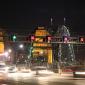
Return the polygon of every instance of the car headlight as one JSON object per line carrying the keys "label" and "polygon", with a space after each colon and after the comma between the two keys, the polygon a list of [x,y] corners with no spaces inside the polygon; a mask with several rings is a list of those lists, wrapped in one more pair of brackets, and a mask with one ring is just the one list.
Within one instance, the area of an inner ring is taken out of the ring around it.
{"label": "car headlight", "polygon": [[85,74],[85,72],[75,72],[75,74]]}

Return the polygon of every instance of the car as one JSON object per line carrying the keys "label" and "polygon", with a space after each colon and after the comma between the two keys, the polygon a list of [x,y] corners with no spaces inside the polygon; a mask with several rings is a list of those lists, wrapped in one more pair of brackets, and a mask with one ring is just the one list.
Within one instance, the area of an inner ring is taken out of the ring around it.
{"label": "car", "polygon": [[25,73],[29,73],[31,70],[28,68],[21,68],[20,72]]}
{"label": "car", "polygon": [[49,75],[55,73],[52,71],[47,69],[47,67],[43,66],[36,66],[32,68],[31,67],[31,72],[36,75]]}
{"label": "car", "polygon": [[15,66],[10,66],[8,69],[8,73],[13,73],[18,71],[17,67]]}
{"label": "car", "polygon": [[0,73],[7,73],[8,69],[8,65],[7,67],[4,63],[0,63]]}
{"label": "car", "polygon": [[7,78],[8,67],[5,63],[1,63],[0,61],[0,80],[6,80]]}
{"label": "car", "polygon": [[85,67],[77,67],[73,72],[73,76],[76,77],[85,77]]}

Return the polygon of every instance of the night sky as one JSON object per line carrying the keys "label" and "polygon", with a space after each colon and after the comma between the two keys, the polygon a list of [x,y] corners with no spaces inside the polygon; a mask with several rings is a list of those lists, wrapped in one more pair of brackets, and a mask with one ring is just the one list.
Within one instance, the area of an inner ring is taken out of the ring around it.
{"label": "night sky", "polygon": [[81,34],[84,33],[85,35],[85,3],[78,0],[79,1],[75,0],[54,0],[56,1],[52,0],[26,0],[28,1],[23,0],[23,1],[21,0],[17,1],[19,0],[14,0],[14,3],[13,0],[8,1],[6,0],[7,1],[2,0],[2,2],[0,2],[0,27],[2,27],[2,28],[12,32],[13,31],[19,31],[23,30],[25,31],[29,31],[29,32],[34,30],[37,26],[44,26],[48,27],[50,26],[50,22],[51,16],[53,20],[53,24],[56,30],[59,24],[60,25],[64,24],[64,20],[63,20],[65,16],[66,20],[65,25],[69,27],[70,29],[71,27],[72,32]]}

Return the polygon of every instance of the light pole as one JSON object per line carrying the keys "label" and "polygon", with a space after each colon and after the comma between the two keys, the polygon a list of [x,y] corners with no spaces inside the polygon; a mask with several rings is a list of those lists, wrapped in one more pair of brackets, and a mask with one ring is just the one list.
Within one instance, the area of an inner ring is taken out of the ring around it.
{"label": "light pole", "polygon": [[62,71],[61,66],[61,58],[62,54],[61,49],[61,44],[59,44],[59,48],[58,55],[58,72],[61,76],[61,69]]}
{"label": "light pole", "polygon": [[8,50],[9,56],[9,58],[12,64],[13,59],[12,54],[12,49],[9,48]]}
{"label": "light pole", "polygon": [[[15,51],[16,55],[16,63],[17,65],[20,59],[21,61],[22,56],[23,56],[24,44],[19,44],[17,48],[15,49],[18,51]],[[19,55],[19,56],[18,57],[18,55]]]}
{"label": "light pole", "polygon": [[13,51],[10,49],[8,49],[8,52],[11,53]]}

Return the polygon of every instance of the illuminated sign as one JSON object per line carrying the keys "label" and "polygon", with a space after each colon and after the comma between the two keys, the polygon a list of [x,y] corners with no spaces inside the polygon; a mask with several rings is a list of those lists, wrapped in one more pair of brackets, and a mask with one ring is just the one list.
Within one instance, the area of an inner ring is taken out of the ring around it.
{"label": "illuminated sign", "polygon": [[37,29],[35,35],[38,36],[45,36],[50,34],[47,32],[48,31],[43,28],[45,27],[38,27],[38,31]]}
{"label": "illuminated sign", "polygon": [[49,46],[47,44],[41,43],[34,43],[33,46],[37,46],[44,47]]}
{"label": "illuminated sign", "polygon": [[33,43],[33,46],[36,47],[51,47],[51,44],[41,43]]}
{"label": "illuminated sign", "polygon": [[4,51],[4,43],[2,42],[0,42],[0,53],[3,53]]}
{"label": "illuminated sign", "polygon": [[45,36],[46,34],[46,30],[36,30],[36,31],[35,35],[38,36]]}
{"label": "illuminated sign", "polygon": [[35,41],[38,42],[43,42],[43,39],[41,38],[36,38]]}

